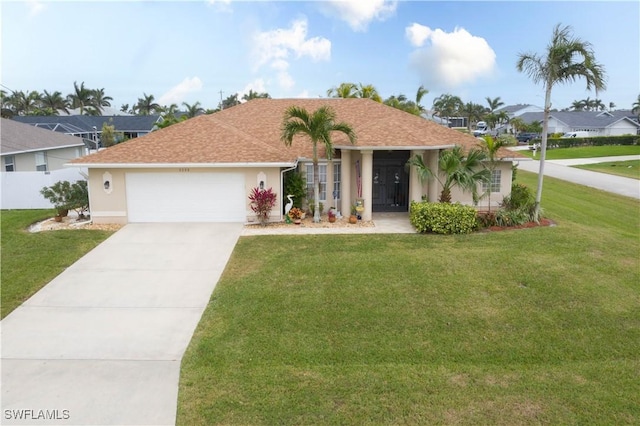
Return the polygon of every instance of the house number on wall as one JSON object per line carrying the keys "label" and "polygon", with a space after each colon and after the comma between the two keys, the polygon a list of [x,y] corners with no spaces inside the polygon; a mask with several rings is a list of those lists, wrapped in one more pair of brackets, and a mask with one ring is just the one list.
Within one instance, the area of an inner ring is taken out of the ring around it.
{"label": "house number on wall", "polygon": [[189,168],[179,168],[179,172],[189,172]]}

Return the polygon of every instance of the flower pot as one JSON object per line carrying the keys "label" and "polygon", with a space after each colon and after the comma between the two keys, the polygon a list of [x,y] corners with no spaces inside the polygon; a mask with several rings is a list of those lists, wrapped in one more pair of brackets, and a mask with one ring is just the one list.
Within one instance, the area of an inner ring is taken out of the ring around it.
{"label": "flower pot", "polygon": [[330,216],[328,219],[329,222],[332,223],[336,222],[336,217],[334,216]]}
{"label": "flower pot", "polygon": [[294,224],[299,225],[301,224],[301,219],[294,219]]}
{"label": "flower pot", "polygon": [[357,217],[355,215],[351,215],[349,218],[349,223],[352,224],[356,224],[357,222]]}
{"label": "flower pot", "polygon": [[62,222],[62,216],[58,215],[57,214],[54,218],[55,222]]}

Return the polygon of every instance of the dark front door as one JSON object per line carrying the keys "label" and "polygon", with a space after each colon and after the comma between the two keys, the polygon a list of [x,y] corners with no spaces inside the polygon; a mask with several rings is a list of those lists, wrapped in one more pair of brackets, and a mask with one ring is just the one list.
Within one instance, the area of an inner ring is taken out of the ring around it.
{"label": "dark front door", "polygon": [[383,151],[379,152],[374,152],[373,165],[373,186],[372,212],[404,212],[408,211],[408,200],[409,178],[408,174],[405,169],[405,165],[409,157],[409,151],[394,151],[392,152]]}

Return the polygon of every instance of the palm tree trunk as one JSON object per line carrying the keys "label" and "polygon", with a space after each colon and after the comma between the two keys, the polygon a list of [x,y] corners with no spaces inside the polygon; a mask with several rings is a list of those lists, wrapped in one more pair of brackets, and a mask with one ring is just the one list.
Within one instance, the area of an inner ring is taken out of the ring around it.
{"label": "palm tree trunk", "polygon": [[314,223],[320,223],[319,192],[319,168],[317,154],[317,145],[314,141],[313,146],[313,162],[314,196],[314,215],[313,219]]}
{"label": "palm tree trunk", "polygon": [[545,93],[545,104],[543,116],[543,127],[541,141],[538,178],[537,186],[537,190],[535,202],[534,218],[538,222],[540,214],[540,208],[543,184],[544,170],[547,146],[548,124],[551,106],[550,102],[551,90],[551,83],[547,81]]}

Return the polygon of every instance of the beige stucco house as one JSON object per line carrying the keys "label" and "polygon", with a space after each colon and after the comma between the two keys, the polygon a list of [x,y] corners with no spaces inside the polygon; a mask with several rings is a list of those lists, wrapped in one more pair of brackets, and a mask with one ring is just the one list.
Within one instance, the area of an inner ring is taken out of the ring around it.
{"label": "beige stucco house", "polygon": [[[436,201],[441,189],[435,179],[421,183],[415,170],[406,171],[405,165],[410,156],[422,155],[427,165],[436,170],[439,152],[458,144],[468,148],[477,145],[478,139],[427,120],[367,99],[256,99],[210,115],[203,115],[73,161],[71,166],[88,167],[91,214],[95,222],[110,223],[149,222],[253,222],[255,217],[249,206],[248,194],[256,187],[273,188],[279,199],[271,220],[282,220],[283,176],[286,171],[296,168],[307,177],[307,182],[312,182],[312,146],[308,139],[301,136],[295,138],[291,147],[286,147],[281,140],[281,127],[285,110],[294,104],[311,112],[326,104],[336,110],[337,120],[349,123],[357,134],[357,144],[351,145],[343,134],[335,133],[333,141],[336,150],[333,161],[327,161],[324,151],[320,150],[321,201],[327,206],[335,206],[346,214],[357,197],[364,200],[363,220],[371,219],[372,213],[382,211],[408,211],[409,202],[424,197]],[[500,150],[501,161],[494,175],[492,205],[500,202],[511,190],[512,160],[519,154],[506,150]],[[453,195],[455,201],[471,204],[471,195],[456,191]]]}

